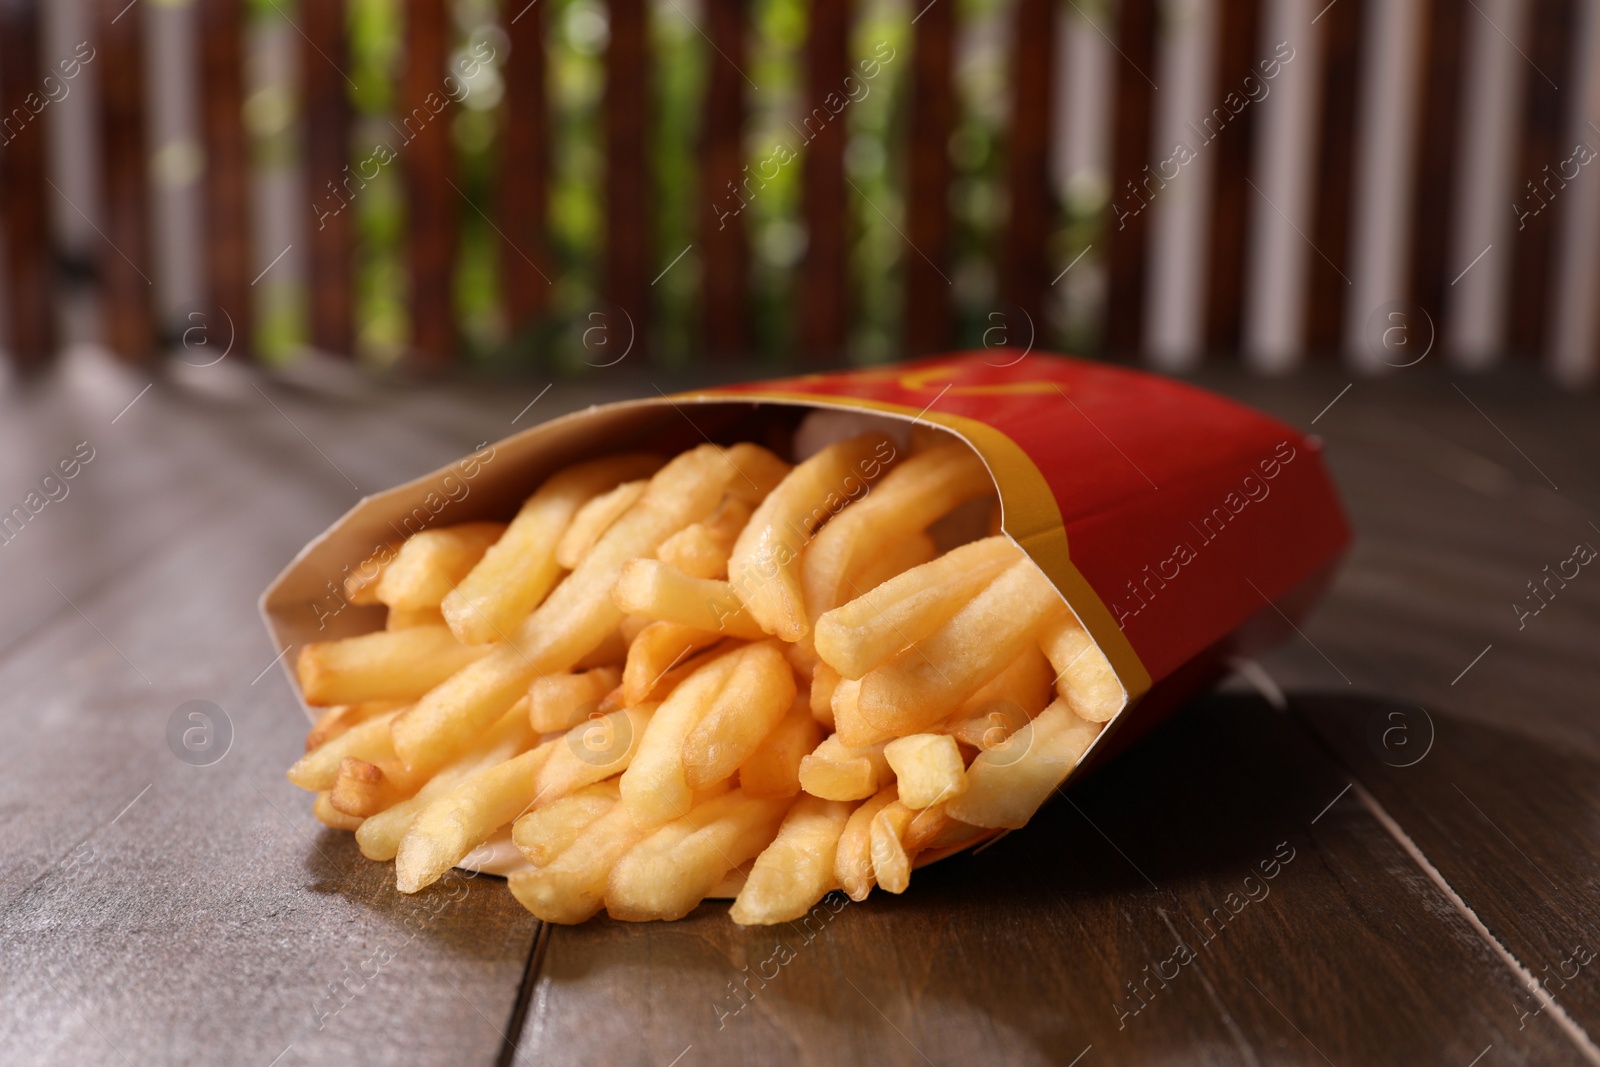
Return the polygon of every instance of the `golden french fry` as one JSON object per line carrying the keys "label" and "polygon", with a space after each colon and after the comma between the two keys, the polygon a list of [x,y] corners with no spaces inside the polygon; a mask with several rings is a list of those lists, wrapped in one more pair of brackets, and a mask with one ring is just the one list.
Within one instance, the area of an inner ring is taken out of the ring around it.
{"label": "golden french fry", "polygon": [[819,660],[813,669],[811,686],[809,692],[809,707],[814,718],[831,731],[834,725],[833,713],[831,704],[834,691],[842,680],[840,673],[825,662]]}
{"label": "golden french fry", "polygon": [[392,721],[400,714],[401,709],[375,715],[339,734],[301,757],[287,772],[288,779],[300,788],[315,792],[331,791],[337,780],[341,762],[348,756],[374,762],[394,756],[390,734]]}
{"label": "golden french fry", "polygon": [[505,531],[507,525],[497,522],[472,522],[418,532],[403,543],[392,562],[385,566],[377,586],[377,598],[391,608],[408,609],[437,608],[448,593],[464,579]]}
{"label": "golden french fry", "polygon": [[855,686],[841,684],[835,691],[833,703],[837,733],[847,743],[860,746],[922,730],[948,715],[1014,660],[1033,640],[1038,629],[1062,604],[1059,593],[1031,560],[1023,559],[1006,570],[927,638],[865,674]]}
{"label": "golden french fry", "polygon": [[525,698],[516,703],[504,716],[475,738],[470,746],[455,758],[427,776],[414,795],[366,819],[356,836],[357,844],[368,859],[382,861],[395,859],[401,841],[419,814],[479,770],[500,764],[528,749],[536,737],[528,725],[527,702]]}
{"label": "golden french fry", "polygon": [[734,922],[744,925],[767,925],[799,919],[834,885],[834,867],[839,840],[851,814],[852,804],[802,796],[787,813],[775,839],[759,854],[729,913]]}
{"label": "golden french fry", "polygon": [[625,661],[630,641],[625,637],[621,624],[618,628],[607,635],[594,649],[578,660],[572,669],[577,672],[590,670],[601,667],[613,667]]}
{"label": "golden french fry", "polygon": [[730,495],[707,520],[693,524],[664,541],[656,555],[662,562],[675,567],[692,577],[715,578],[726,576],[728,560],[734,543],[752,513],[751,505]]}
{"label": "golden french fry", "polygon": [[966,501],[995,492],[993,482],[982,460],[964,442],[950,441],[904,459],[867,493],[823,526],[805,552],[803,571],[806,608],[813,620],[866,591],[851,590],[846,578],[873,558],[882,559],[892,546],[897,549],[924,535],[928,526]]}
{"label": "golden french fry", "polygon": [[965,702],[938,729],[956,738],[959,742],[981,750],[995,746],[1047,707],[1055,693],[1052,687],[1053,667],[1038,646],[1029,646],[999,674]]}
{"label": "golden french fry", "polygon": [[727,493],[752,509],[759,505],[791,471],[791,466],[767,449],[752,443],[737,443],[727,448],[724,453],[729,469],[729,476],[726,481]]}
{"label": "golden french fry", "polygon": [[883,808],[872,819],[869,832],[870,848],[874,879],[879,886],[889,892],[899,894],[907,888],[914,855],[908,852],[903,840],[915,811],[897,799]]}
{"label": "golden french fry", "polygon": [[815,531],[852,501],[864,495],[882,471],[897,457],[894,444],[882,434],[870,433],[829,446],[797,467],[762,500],[736,542],[729,561],[730,582],[762,629],[792,643],[811,632],[800,576],[800,556]]}
{"label": "golden french fry", "polygon": [[305,751],[309,752],[356,725],[378,714],[395,710],[403,706],[400,702],[386,701],[375,701],[349,705],[335,705],[320,715],[308,733],[305,744]]}
{"label": "golden french fry", "polygon": [[871,797],[894,777],[884,753],[885,743],[856,747],[845,745],[837,735],[831,735],[800,761],[799,778],[802,789],[809,794],[831,800],[857,800]]}
{"label": "golden french fry", "polygon": [[733,656],[722,656],[708,662],[678,685],[662,702],[650,720],[620,784],[621,799],[637,824],[647,829],[684,816],[689,811],[693,793],[686,780],[683,756],[684,740],[707,711],[735,668]]}
{"label": "golden french fry", "polygon": [[691,577],[657,560],[635,559],[625,564],[612,595],[618,607],[626,612],[747,640],[762,640],[767,636],[726,581]]}
{"label": "golden french fry", "polygon": [[392,631],[410,629],[422,626],[445,627],[444,617],[437,607],[403,608],[391,608],[387,611],[385,630]]}
{"label": "golden french fry", "polygon": [[313,806],[313,814],[320,821],[331,828],[343,830],[358,830],[363,821],[361,818],[348,815],[340,811],[332,805],[330,793],[326,792],[317,793]]}
{"label": "golden french fry", "polygon": [[847,602],[864,595],[889,580],[913,568],[933,561],[939,554],[933,538],[925,533],[914,533],[882,548],[862,562],[859,567],[846,574],[839,598]]}
{"label": "golden french fry", "polygon": [[688,913],[735,867],[760,853],[773,840],[792,801],[786,798],[752,799],[735,789],[690,811],[686,817],[661,827],[621,857],[611,871],[604,891],[607,914],[622,921],[642,921],[678,918]]}
{"label": "golden french fry", "polygon": [[391,781],[380,766],[358,758],[346,757],[341,761],[338,777],[329,795],[331,805],[337,810],[349,816],[365,818],[392,806],[415,792],[415,788],[405,788],[419,783]]}
{"label": "golden french fry", "polygon": [[875,884],[871,852],[871,828],[873,819],[884,808],[896,800],[896,787],[891,783],[854,809],[838,842],[835,861],[835,879],[850,898],[858,902],[866,898]]}
{"label": "golden french fry", "polygon": [[555,556],[558,564],[568,570],[574,569],[592,546],[608,528],[642,497],[648,484],[647,478],[620,484],[608,492],[595,496],[579,508],[557,545]]}
{"label": "golden french fry", "polygon": [[602,698],[619,684],[621,672],[613,667],[601,667],[578,673],[569,672],[536,677],[529,686],[530,723],[534,731],[542,733],[568,730],[588,717]]}
{"label": "golden french fry", "polygon": [[615,780],[608,780],[586,787],[550,804],[522,815],[513,825],[513,842],[532,865],[547,866],[577,839],[582,831],[616,805],[619,798],[618,785]]}
{"label": "golden french fry", "polygon": [[1055,672],[1055,689],[1074,712],[1090,722],[1106,722],[1113,718],[1126,703],[1126,693],[1106,658],[1071,612],[1064,609],[1040,634],[1039,643]]}
{"label": "golden french fry", "polygon": [[701,789],[731,776],[756,750],[793,704],[797,691],[791,667],[772,642],[765,642],[744,647],[727,655],[732,669],[721,690],[685,738],[682,749],[685,780],[690,789]]}
{"label": "golden french fry", "polygon": [[335,641],[309,643],[303,646],[297,660],[297,673],[305,700],[312,705],[350,704],[384,700],[408,702],[417,700],[435,686],[486,653],[484,648],[459,644],[447,627],[421,627],[399,631],[381,631]]}
{"label": "golden french fry", "polygon": [[625,771],[637,750],[656,705],[647,703],[605,714],[599,714],[573,727],[560,739],[536,776],[531,804],[534,810],[554,802],[579,790]]}
{"label": "golden french fry", "polygon": [[583,922],[600,909],[608,876],[616,861],[650,832],[635,825],[624,803],[618,802],[608,811],[590,823],[548,865],[528,871],[513,872],[508,878],[509,888],[515,897],[527,910],[544,922],[571,924]]}
{"label": "golden french fry", "polygon": [[883,749],[883,755],[895,775],[899,801],[912,810],[924,809],[961,794],[967,787],[964,764],[955,738],[946,734],[922,733],[909,735],[888,742]]}
{"label": "golden french fry", "polygon": [[768,734],[757,749],[740,764],[738,770],[738,784],[746,796],[757,798],[793,796],[801,791],[799,771],[802,760],[820,744],[823,738],[822,727],[812,716],[802,697],[797,697],[789,712]]}
{"label": "golden french fry", "polygon": [[696,652],[716,644],[723,635],[669,622],[652,622],[642,630],[629,646],[622,678],[624,704],[630,705],[665,696],[658,687],[669,671],[685,662]]}
{"label": "golden french fry", "polygon": [[818,655],[846,679],[858,679],[902,649],[932,634],[1009,566],[1022,559],[1021,551],[1003,537],[985,539],[956,548],[931,562],[907,571],[818,618],[814,637]]}
{"label": "golden french fry", "polygon": [[385,567],[396,557],[402,541],[391,541],[381,545],[351,572],[346,574],[344,581],[345,596],[349,603],[360,605],[374,605],[380,603],[377,593],[377,587]]}
{"label": "golden french fry", "polygon": [[981,753],[967,770],[968,790],[945,804],[949,816],[975,826],[1017,828],[1025,824],[1036,810],[1065,779],[1104,725],[1090,722],[1073,713],[1064,701],[1058,700],[1002,744]]}
{"label": "golden french fry", "polygon": [[502,763],[476,771],[422,811],[401,840],[396,857],[396,884],[401,893],[414,893],[431,884],[500,828],[524,813],[535,794],[534,777],[562,741],[556,740],[529,750]]}
{"label": "golden french fry", "polygon": [[629,480],[651,475],[663,465],[660,456],[634,453],[609,457],[569,467],[546,480],[521,508],[501,538],[444,599],[441,606],[451,628],[463,643],[476,644],[509,640],[523,620],[541,603],[562,573],[555,554],[561,539],[579,508],[591,498]]}

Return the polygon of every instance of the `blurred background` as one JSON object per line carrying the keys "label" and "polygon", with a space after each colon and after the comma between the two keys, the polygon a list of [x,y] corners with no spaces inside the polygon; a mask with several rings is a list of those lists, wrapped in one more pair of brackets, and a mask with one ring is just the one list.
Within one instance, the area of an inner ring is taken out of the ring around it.
{"label": "blurred background", "polygon": [[620,363],[743,374],[874,363],[955,347],[1047,348],[1183,371],[1225,360],[1267,373],[1334,361],[1367,371],[1431,360],[1464,371],[1520,363],[1573,388],[1595,379],[1600,288],[1600,126],[1600,10],[1570,0],[450,0],[0,0],[0,340],[9,366],[25,372],[89,347],[135,364],[239,358],[278,368],[340,360],[371,370],[580,375]]}

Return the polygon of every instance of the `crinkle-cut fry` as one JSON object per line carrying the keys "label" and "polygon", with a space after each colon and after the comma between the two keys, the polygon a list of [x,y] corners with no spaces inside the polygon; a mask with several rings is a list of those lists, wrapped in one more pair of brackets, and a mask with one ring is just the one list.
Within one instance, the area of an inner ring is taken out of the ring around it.
{"label": "crinkle-cut fry", "polygon": [[897,456],[893,442],[881,433],[870,433],[829,446],[799,465],[760,503],[737,540],[729,560],[729,577],[734,589],[763,629],[789,642],[800,641],[811,629],[801,582],[800,557],[816,530],[852,501],[867,493],[872,484]]}
{"label": "crinkle-cut fry", "polygon": [[833,713],[831,704],[833,692],[842,679],[838,672],[825,662],[819,661],[813,669],[812,678],[809,694],[809,707],[814,718],[831,731],[834,725]]}
{"label": "crinkle-cut fry", "polygon": [[857,679],[901,650],[933,633],[1009,566],[1023,558],[1021,551],[1003,536],[961,545],[928,563],[910,569],[857,598],[819,617],[814,636],[817,654],[846,679]]}
{"label": "crinkle-cut fry", "polygon": [[335,809],[347,815],[362,818],[377,814],[415,793],[421,783],[411,780],[392,780],[381,766],[368,761],[347,756],[341,762],[337,779],[330,793],[330,802]]}
{"label": "crinkle-cut fry", "polygon": [[638,825],[647,829],[684,816],[689,810],[694,795],[686,780],[683,753],[684,740],[704,715],[736,666],[732,656],[721,656],[707,662],[675,688],[658,707],[646,727],[636,752],[620,781],[622,801]]}
{"label": "crinkle-cut fry", "polygon": [[434,687],[486,654],[487,648],[459,644],[447,627],[423,626],[397,631],[380,631],[334,641],[316,642],[302,646],[295,666],[305,701],[313,705],[351,704],[377,700],[416,701]]}
{"label": "crinkle-cut fry", "polygon": [[588,786],[619,774],[626,770],[634,755],[657,705],[646,703],[604,714],[597,714],[573,727],[561,738],[535,778],[531,808],[536,810]]}
{"label": "crinkle-cut fry", "polygon": [[871,852],[871,824],[877,813],[896,800],[896,787],[891,783],[854,809],[838,842],[835,861],[835,879],[849,897],[858,902],[866,899],[875,884]]}
{"label": "crinkle-cut fry", "polygon": [[530,870],[513,872],[508,878],[509,887],[517,900],[530,912],[543,921],[564,924],[581,923],[600,910],[608,875],[617,860],[651,831],[637,827],[623,802],[619,801],[608,811],[590,823],[547,865]]}
{"label": "crinkle-cut fry", "polygon": [[1038,808],[1067,777],[1104,725],[1090,722],[1073,713],[1064,701],[1058,700],[1002,744],[981,753],[967,770],[968,791],[945,804],[949,816],[975,826],[1013,828],[1022,827]]}
{"label": "crinkle-cut fry", "polygon": [[597,707],[602,698],[619,684],[621,672],[614,667],[601,667],[582,672],[566,672],[536,677],[529,685],[530,724],[535,731],[541,733],[567,730],[586,719]]}
{"label": "crinkle-cut fry", "polygon": [[506,530],[506,524],[497,522],[471,522],[423,530],[408,538],[401,546],[393,561],[385,566],[377,587],[377,598],[391,608],[414,609],[438,607],[446,595],[465,578]]}
{"label": "crinkle-cut fry", "polygon": [[652,554],[666,537],[713,510],[727,489],[727,480],[738,473],[717,446],[706,444],[679,455],[655,473],[643,497],[607,530],[583,560],[520,625],[509,641],[427,693],[393,728],[396,750],[410,767],[436,766],[465,745],[525,692],[534,676],[569,670],[617,629],[625,616],[611,599],[611,590],[627,560]]}
{"label": "crinkle-cut fry", "polygon": [[881,551],[864,560],[859,567],[846,574],[841,589],[841,599],[846,602],[862,596],[891,579],[913,568],[931,562],[940,554],[932,537],[925,533],[913,533],[883,547]]}
{"label": "crinkle-cut fry", "polygon": [[835,691],[833,703],[837,733],[847,744],[864,745],[925,729],[951,713],[1020,654],[1035,639],[1038,629],[1062,603],[1059,593],[1031,560],[1023,559],[1006,570],[929,636],[866,674],[856,683],[842,683]]}
{"label": "crinkle-cut fry", "polygon": [[745,504],[753,510],[791,473],[792,467],[769,450],[753,443],[741,442],[728,447],[724,453],[732,472],[726,483],[728,494]]}
{"label": "crinkle-cut fry", "polygon": [[376,715],[395,710],[403,706],[401,702],[387,701],[375,701],[357,704],[333,706],[320,715],[307,735],[305,743],[305,751],[309,752],[360,723]]}
{"label": "crinkle-cut fry", "polygon": [[363,821],[361,818],[348,815],[333,806],[329,792],[319,792],[314,802],[313,813],[318,820],[331,828],[350,831],[358,830]]}
{"label": "crinkle-cut fry", "polygon": [[386,631],[396,631],[425,626],[442,627],[446,625],[442,614],[437,607],[401,608],[390,607],[386,616],[385,627]]}
{"label": "crinkle-cut fry", "polygon": [[836,735],[831,735],[800,761],[799,778],[802,789],[812,795],[831,800],[859,800],[871,797],[893,778],[893,773],[884,755],[885,742],[859,747],[848,746]]}
{"label": "crinkle-cut fry", "polygon": [[695,653],[712,646],[722,639],[721,634],[669,622],[653,622],[641,631],[628,648],[625,666],[622,673],[623,701],[629,705],[660,698],[663,694],[657,690],[668,672],[687,661]]}
{"label": "crinkle-cut fry", "polygon": [[744,760],[751,757],[792,706],[798,691],[790,665],[771,641],[749,645],[728,655],[733,667],[723,687],[685,738],[682,749],[686,781],[690,789],[702,789],[735,773]]}
{"label": "crinkle-cut fry", "polygon": [[994,484],[982,460],[963,442],[953,441],[903,459],[866,494],[850,505],[819,530],[804,554],[803,579],[806,608],[813,619],[858,596],[869,587],[854,592],[846,579],[874,558],[880,560],[924,535],[927,527],[966,501],[995,492]]}
{"label": "crinkle-cut fry", "polygon": [[555,558],[560,567],[569,570],[574,569],[593,545],[607,529],[642,497],[648,484],[647,478],[621,483],[611,490],[593,497],[579,508],[557,544]]}
{"label": "crinkle-cut fry", "polygon": [[1055,672],[1055,687],[1058,694],[1076,714],[1091,722],[1106,722],[1116,716],[1126,702],[1126,693],[1106,657],[1070,611],[1064,609],[1041,631],[1039,643]]}
{"label": "crinkle-cut fry", "polygon": [[925,809],[959,795],[967,788],[964,763],[955,738],[942,733],[920,733],[894,739],[884,745],[883,754],[895,776],[900,802],[915,810]]}
{"label": "crinkle-cut fry", "polygon": [[634,559],[625,565],[613,591],[615,603],[623,611],[747,640],[763,640],[767,636],[726,581],[691,577],[657,559]]}
{"label": "crinkle-cut fry", "polygon": [[514,822],[512,836],[513,842],[531,864],[538,867],[549,865],[591,824],[615,806],[619,798],[618,783],[613,779],[588,786],[541,808],[525,813]]}
{"label": "crinkle-cut fry", "polygon": [[[606,911],[614,918],[627,921],[671,920],[687,914],[709,894],[730,870],[758,854],[772,842],[792,801],[786,798],[751,799],[736,789],[695,809],[679,821],[660,828],[618,860],[608,877],[605,894]],[[679,834],[683,826],[691,832]]]}
{"label": "crinkle-cut fry", "polygon": [[703,522],[692,524],[665,541],[658,552],[658,558],[694,577],[708,578],[725,577],[730,554],[735,541],[752,514],[752,505],[731,495],[724,499],[715,512]]}
{"label": "crinkle-cut fry", "polygon": [[758,798],[793,796],[801,791],[799,771],[802,760],[820,744],[823,738],[822,726],[813,718],[803,698],[798,694],[788,713],[768,734],[757,749],[740,764],[738,770],[738,784],[746,796]]}
{"label": "crinkle-cut fry", "polygon": [[351,757],[377,762],[394,755],[390,734],[392,722],[404,709],[397,709],[373,716],[341,733],[304,755],[288,769],[287,776],[293,784],[308,791],[321,792],[331,790],[336,782],[342,760]]}
{"label": "crinkle-cut fry", "polygon": [[404,893],[414,893],[431,884],[504,825],[512,822],[526,810],[535,793],[535,776],[562,741],[554,740],[496,765],[477,770],[421,812],[401,840],[395,863],[397,889]]}
{"label": "crinkle-cut fry", "polygon": [[368,818],[357,832],[357,844],[368,859],[380,861],[394,860],[401,841],[419,814],[478,770],[504,762],[530,747],[535,737],[528,724],[527,703],[526,698],[516,703],[504,716],[476,738],[468,749],[430,775],[414,795]]}
{"label": "crinkle-cut fry", "polygon": [[346,600],[351,604],[362,605],[374,605],[380,603],[377,593],[377,587],[385,567],[396,557],[402,541],[390,541],[380,545],[352,571],[346,574],[343,585]]}
{"label": "crinkle-cut fry", "polygon": [[787,813],[775,839],[758,856],[729,913],[733,921],[742,925],[767,925],[799,919],[835,885],[834,868],[839,841],[854,806],[846,802],[829,801],[803,795]]}
{"label": "crinkle-cut fry", "polygon": [[524,503],[502,537],[442,601],[443,613],[461,642],[475,644],[509,640],[523,620],[540,604],[562,574],[556,558],[556,548],[578,510],[587,500],[624,482],[651,475],[663,466],[663,458],[652,454],[629,453],[573,465],[547,479]]}
{"label": "crinkle-cut fry", "polygon": [[880,887],[891,893],[902,893],[908,887],[911,867],[915,857],[905,846],[904,837],[916,811],[897,799],[883,808],[872,818],[869,834],[874,879]]}

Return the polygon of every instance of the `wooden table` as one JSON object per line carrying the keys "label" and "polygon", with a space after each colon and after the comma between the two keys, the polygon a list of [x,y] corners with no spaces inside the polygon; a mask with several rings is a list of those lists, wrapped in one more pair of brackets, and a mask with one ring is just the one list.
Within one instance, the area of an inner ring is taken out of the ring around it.
{"label": "wooden table", "polygon": [[[538,419],[606,397],[677,385],[666,377],[504,385],[301,388],[223,364],[156,382],[80,354],[44,383],[0,392],[0,508],[11,508],[82,441],[94,456],[0,551],[5,609],[0,618],[0,1059],[9,1064],[591,1063],[691,1067],[716,1063],[1139,1063],[1600,1063],[1600,926],[1594,911],[1600,819],[1600,568],[1586,567],[1521,627],[1512,606],[1583,542],[1600,545],[1595,406],[1522,376],[1456,379],[1424,368],[1353,384],[1336,370],[1281,382],[1218,373],[1206,382],[1320,433],[1360,535],[1335,588],[1298,638],[1187,712],[999,844],[920,872],[910,893],[844,906],[825,926],[739,929],[715,903],[679,923],[541,929],[492,878],[472,879],[451,896],[400,897],[387,867],[363,861],[348,835],[323,829],[283,775],[306,728],[256,616],[255,597],[293,552],[357,499]],[[180,706],[199,699],[222,708],[233,734],[226,756],[204,767],[177,760],[166,737]]]}

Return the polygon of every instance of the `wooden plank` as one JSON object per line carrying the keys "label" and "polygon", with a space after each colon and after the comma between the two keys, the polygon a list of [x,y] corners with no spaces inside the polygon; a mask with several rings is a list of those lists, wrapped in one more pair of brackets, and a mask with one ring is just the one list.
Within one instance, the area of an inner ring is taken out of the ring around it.
{"label": "wooden plank", "polygon": [[914,356],[942,350],[950,343],[951,285],[947,271],[950,224],[948,203],[951,168],[947,146],[954,123],[955,102],[952,86],[955,4],[933,3],[923,7],[914,25],[910,122],[910,147],[905,183],[906,193],[905,317],[904,346],[907,355]]}
{"label": "wooden plank", "polygon": [[249,193],[248,150],[243,117],[243,5],[241,0],[201,0],[198,11],[202,91],[201,116],[206,165],[204,182],[205,260],[211,302],[224,312],[233,327],[233,351],[246,357],[252,348],[253,314],[250,225],[252,215]]}
{"label": "wooden plank", "polygon": [[1565,163],[1574,153],[1566,138],[1575,101],[1572,88],[1563,93],[1558,86],[1574,84],[1576,9],[1574,0],[1536,0],[1529,17],[1528,67],[1525,78],[1522,126],[1513,209],[1519,221],[1513,246],[1514,266],[1511,272],[1507,346],[1512,352],[1531,358],[1542,356],[1552,304],[1554,256],[1557,252],[1556,236],[1566,211],[1562,190],[1569,184],[1560,171],[1575,172],[1579,162]]}
{"label": "wooden plank", "polygon": [[1056,206],[1049,179],[1050,148],[1055,127],[1052,107],[1055,79],[1056,3],[1052,0],[1021,0],[1016,9],[1010,134],[1008,142],[1008,181],[1010,213],[1002,258],[1002,292],[1004,301],[1021,309],[1033,328],[1024,332],[1023,323],[1008,324],[1016,341],[1026,336],[1041,339],[1046,327],[1045,305],[1052,274],[1049,251],[1057,220]]}
{"label": "wooden plank", "polygon": [[[993,847],[918,872],[907,895],[828,905],[804,923],[741,929],[726,919],[727,904],[707,904],[680,923],[633,925],[602,920],[550,932],[517,1062],[693,1063],[807,1062],[1067,1063],[1093,1049],[1094,1062],[1469,1062],[1489,1044],[1510,1062],[1582,1062],[1563,1034],[1551,1027],[1517,1029],[1515,978],[1371,815],[1347,801],[1322,814],[1347,782],[1303,727],[1252,698],[1220,697],[1194,708]],[[624,1019],[629,1026],[594,1026],[593,1019]],[[1193,959],[1175,963],[1180,940]]]}
{"label": "wooden plank", "polygon": [[1344,0],[1324,13],[1322,98],[1315,172],[1317,209],[1310,241],[1320,254],[1308,257],[1308,293],[1305,336],[1308,352],[1326,357],[1338,357],[1342,343],[1344,307],[1348,297],[1352,218],[1356,160],[1355,111],[1362,71],[1361,46],[1367,14],[1367,0]]}
{"label": "wooden plank", "polygon": [[454,113],[445,83],[453,30],[446,0],[408,0],[406,7],[406,60],[400,95],[408,210],[408,268],[410,277],[411,361],[420,368],[439,369],[452,361],[458,349],[454,310],[454,283],[460,194],[452,185],[454,155],[449,130]]}
{"label": "wooden plank", "polygon": [[748,14],[746,0],[721,0],[706,7],[708,83],[702,125],[700,224],[704,249],[702,284],[704,327],[708,352],[713,358],[728,359],[747,356],[746,281],[748,258],[742,211],[730,211],[729,204],[740,205],[752,195],[759,179],[744,171],[743,133],[745,113],[744,44]]}
{"label": "wooden plank", "polygon": [[[35,371],[46,363],[55,349],[54,276],[49,229],[46,126],[51,100],[41,56],[40,7],[36,0],[0,0],[0,210],[6,256],[4,310],[8,329],[2,343],[15,369],[25,373]],[[52,84],[60,84],[59,71],[51,70]]]}
{"label": "wooden plank", "polygon": [[[804,123],[801,128],[808,139],[802,153],[802,194],[807,240],[799,284],[796,324],[805,361],[824,364],[836,361],[845,349],[849,317],[848,284],[847,202],[843,160],[847,131],[845,122]],[[837,92],[848,73],[849,0],[813,0],[809,12],[808,38],[805,47],[805,98],[813,108],[823,104],[829,93]]]}
{"label": "wooden plank", "polygon": [[1467,10],[1464,0],[1431,0],[1424,17],[1423,76],[1418,144],[1413,175],[1410,291],[1412,302],[1422,307],[1434,322],[1437,350],[1448,349],[1446,304],[1451,278],[1445,259],[1450,244],[1456,199],[1457,150],[1460,140],[1464,29]]}
{"label": "wooden plank", "polygon": [[339,357],[354,354],[354,297],[352,269],[355,183],[361,176],[349,176],[351,107],[348,96],[350,88],[345,71],[348,55],[345,4],[342,0],[302,5],[300,12],[300,68],[305,118],[306,165],[313,206],[309,240],[310,343],[320,351]]}
{"label": "wooden plank", "polygon": [[1114,358],[1134,357],[1142,350],[1147,274],[1147,201],[1142,183],[1149,160],[1152,135],[1156,21],[1154,0],[1121,0],[1116,33],[1116,45],[1120,55],[1115,67],[1115,97],[1112,142],[1110,207],[1106,227],[1107,301],[1103,333],[1105,352]]}
{"label": "wooden plank", "polygon": [[509,321],[514,335],[531,329],[546,309],[549,295],[551,265],[546,237],[550,124],[547,109],[544,4],[528,4],[526,0],[508,0],[502,8],[511,49],[502,68],[505,79],[505,119],[502,131],[504,149],[499,180],[497,222],[504,234],[500,258]]}
{"label": "wooden plank", "polygon": [[635,351],[648,352],[651,268],[654,261],[653,216],[650,206],[654,187],[648,144],[649,87],[650,79],[646,41],[646,11],[643,0],[610,0],[610,38],[605,61],[606,84],[604,110],[606,154],[605,175],[606,245],[604,297],[632,321]]}
{"label": "wooden plank", "polygon": [[[1207,137],[1206,149],[1215,153],[1210,212],[1210,239],[1207,277],[1206,342],[1210,351],[1237,355],[1242,339],[1244,275],[1250,215],[1257,209],[1260,197],[1250,185],[1257,108],[1248,101],[1243,80],[1256,72],[1260,0],[1222,0],[1214,98],[1218,103],[1202,123]],[[1214,131],[1213,117],[1220,121]]]}
{"label": "wooden plank", "polygon": [[100,132],[103,212],[99,223],[103,239],[97,253],[97,270],[103,293],[106,343],[119,358],[135,364],[152,361],[156,349],[150,233],[149,156],[145,133],[145,103],[141,11],[116,0],[99,0],[95,7],[100,57],[97,61],[100,84]]}

